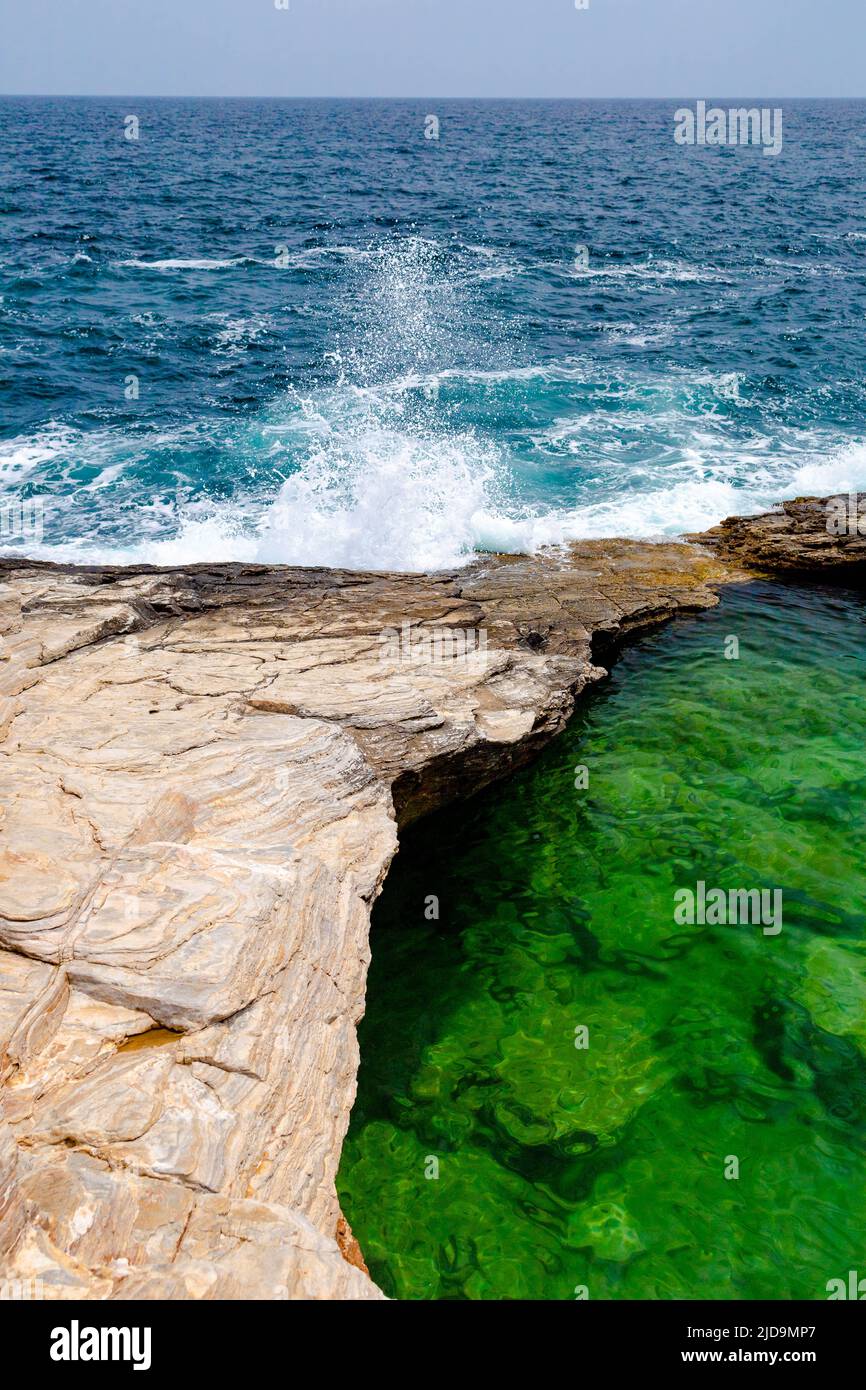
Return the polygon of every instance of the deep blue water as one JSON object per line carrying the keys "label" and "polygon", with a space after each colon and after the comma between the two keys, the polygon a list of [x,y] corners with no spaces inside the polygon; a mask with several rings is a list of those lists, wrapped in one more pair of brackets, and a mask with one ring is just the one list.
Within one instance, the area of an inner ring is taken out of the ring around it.
{"label": "deep blue water", "polygon": [[[775,159],[752,147],[686,148],[673,142],[675,102],[333,102],[38,98],[0,101],[0,503],[38,497],[44,510],[43,538],[4,536],[1,544],[51,556],[175,559],[242,558],[409,568],[452,564],[475,546],[521,548],[576,535],[677,533],[799,493],[866,485],[866,102],[755,102],[784,108],[784,151]],[[440,140],[424,139],[427,114],[439,116]],[[125,116],[139,117],[140,139],[125,139]],[[575,267],[575,247],[588,247],[589,269]]]}

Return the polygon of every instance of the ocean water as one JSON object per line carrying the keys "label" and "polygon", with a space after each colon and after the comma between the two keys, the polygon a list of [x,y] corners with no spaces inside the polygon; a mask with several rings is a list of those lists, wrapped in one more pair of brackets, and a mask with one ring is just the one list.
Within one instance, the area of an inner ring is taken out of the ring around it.
{"label": "ocean water", "polygon": [[[783,153],[767,159],[759,147],[687,148],[673,142],[675,102],[334,102],[38,98],[0,99],[0,511],[7,519],[0,547],[53,558],[163,562],[233,559],[411,569],[461,564],[477,549],[526,550],[580,536],[677,534],[790,496],[866,485],[866,103],[783,102]],[[13,522],[24,500],[41,507],[40,531]],[[439,140],[425,139],[429,114],[439,118]]]}
{"label": "ocean water", "polygon": [[[866,599],[858,594],[758,585],[726,591],[719,609],[676,624],[631,648],[533,768],[408,832],[374,913],[358,1094],[338,1176],[341,1202],[375,1278],[389,1295],[406,1298],[572,1299],[584,1288],[592,1299],[826,1299],[828,1283],[862,1267],[866,1193],[866,795],[863,778]],[[781,891],[780,932],[753,925],[678,925],[674,894],[701,881],[709,888]],[[740,660],[725,659],[726,638],[739,636]],[[579,766],[589,769],[589,787],[575,787]],[[439,920],[426,920],[431,896],[438,898]]]}

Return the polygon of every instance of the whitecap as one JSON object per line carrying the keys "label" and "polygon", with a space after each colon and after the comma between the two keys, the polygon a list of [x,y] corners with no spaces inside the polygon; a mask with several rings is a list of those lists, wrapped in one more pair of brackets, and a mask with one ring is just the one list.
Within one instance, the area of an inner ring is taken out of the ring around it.
{"label": "whitecap", "polygon": [[645,262],[631,263],[612,263],[590,264],[586,267],[575,264],[567,268],[567,275],[579,279],[633,279],[655,282],[698,283],[723,282],[730,283],[729,278],[719,268],[708,266],[696,266],[681,260],[651,259]]}
{"label": "whitecap", "polygon": [[0,442],[0,480],[17,482],[47,463],[69,452],[80,436],[80,432],[67,425],[54,421],[49,421],[32,435],[22,435]]}
{"label": "whitecap", "polygon": [[166,259],[154,261],[146,261],[138,259],[128,259],[116,263],[120,266],[128,268],[154,270],[162,272],[177,270],[215,270],[232,268],[245,263],[247,258],[242,257],[231,259],[209,259],[203,258],[179,259]]}

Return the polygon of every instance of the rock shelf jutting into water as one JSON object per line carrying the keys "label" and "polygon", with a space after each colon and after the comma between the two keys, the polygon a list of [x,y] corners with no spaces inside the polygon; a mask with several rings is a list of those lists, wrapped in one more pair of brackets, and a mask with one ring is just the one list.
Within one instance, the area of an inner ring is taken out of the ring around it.
{"label": "rock shelf jutting into water", "polygon": [[[486,556],[461,571],[412,576],[236,565],[79,569],[20,560],[0,563],[0,1068],[0,1276],[41,1282],[49,1298],[379,1298],[337,1204],[335,1177],[355,1092],[358,1060],[356,1024],[363,1013],[370,909],[388,871],[401,826],[524,765],[565,725],[580,692],[606,674],[601,664],[620,642],[674,616],[713,606],[720,586],[769,570],[853,574],[865,555],[862,538],[828,533],[826,502],[812,499],[764,517],[727,521],[698,544],[592,541],[534,557]],[[445,629],[484,635],[465,653],[426,659],[423,645],[383,643],[383,634]]]}

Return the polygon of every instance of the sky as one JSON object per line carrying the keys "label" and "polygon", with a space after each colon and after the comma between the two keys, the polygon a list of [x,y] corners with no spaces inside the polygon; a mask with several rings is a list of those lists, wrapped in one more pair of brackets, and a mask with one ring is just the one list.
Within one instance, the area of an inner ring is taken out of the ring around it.
{"label": "sky", "polygon": [[577,9],[576,0],[287,0],[221,0],[0,0],[0,94],[399,97],[857,97],[866,95],[866,0],[588,0],[588,9]]}

